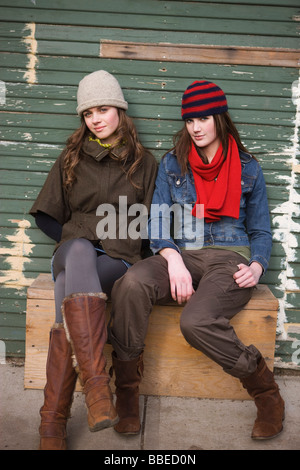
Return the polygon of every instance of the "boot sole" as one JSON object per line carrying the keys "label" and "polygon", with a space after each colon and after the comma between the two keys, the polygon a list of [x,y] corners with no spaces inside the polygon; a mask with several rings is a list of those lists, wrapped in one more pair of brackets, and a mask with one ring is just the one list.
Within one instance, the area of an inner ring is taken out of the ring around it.
{"label": "boot sole", "polygon": [[119,435],[128,436],[135,435],[139,435],[141,431],[141,427],[140,425],[139,429],[127,431],[126,430],[122,431],[121,431],[117,429],[116,430],[117,426],[115,426],[114,429],[114,431],[118,433]]}
{"label": "boot sole", "polygon": [[133,436],[138,435],[140,434],[140,430],[135,432],[120,432],[116,430],[114,431],[116,432],[120,435],[125,436]]}
{"label": "boot sole", "polygon": [[107,419],[95,424],[93,427],[89,427],[90,432],[96,432],[101,430],[107,428],[114,426],[118,423],[119,419],[117,416],[114,420]]}
{"label": "boot sole", "polygon": [[259,437],[253,436],[250,437],[254,440],[267,440],[277,437],[283,430],[283,426],[280,431],[277,433],[271,436],[262,437],[258,436]]}

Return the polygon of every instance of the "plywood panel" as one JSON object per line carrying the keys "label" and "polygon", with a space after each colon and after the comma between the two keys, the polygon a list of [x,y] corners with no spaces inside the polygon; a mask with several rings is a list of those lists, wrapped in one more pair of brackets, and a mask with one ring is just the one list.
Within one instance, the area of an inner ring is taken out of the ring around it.
{"label": "plywood panel", "polygon": [[300,49],[296,50],[284,50],[277,48],[267,48],[215,46],[209,46],[190,44],[181,44],[177,45],[158,43],[160,44],[146,43],[137,43],[121,41],[108,41],[102,40],[100,44],[100,57],[105,58],[147,60],[157,61],[176,62],[239,64],[290,67],[299,67]]}

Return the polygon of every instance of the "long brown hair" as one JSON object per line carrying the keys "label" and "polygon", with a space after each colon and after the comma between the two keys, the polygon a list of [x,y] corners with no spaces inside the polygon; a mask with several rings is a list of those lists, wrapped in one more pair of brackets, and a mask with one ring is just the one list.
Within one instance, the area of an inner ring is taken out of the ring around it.
{"label": "long brown hair", "polygon": [[[235,140],[239,149],[248,153],[249,153],[245,146],[242,143],[237,129],[228,112],[213,115],[216,127],[216,133],[220,140],[223,147],[224,159],[225,160],[227,156],[229,135],[230,133]],[[174,137],[174,150],[181,169],[182,174],[186,174],[188,167],[188,157],[192,141],[190,136],[186,128],[186,124]],[[207,158],[200,148],[196,148],[204,163],[208,162]]]}
{"label": "long brown hair", "polygon": [[[138,186],[133,180],[133,176],[141,164],[146,152],[146,150],[139,140],[136,128],[131,118],[126,114],[125,110],[118,108],[119,118],[119,124],[116,133],[116,140],[110,149],[112,150],[123,142],[125,143],[121,149],[118,159],[123,168],[127,161],[132,161],[128,171],[126,171],[127,176],[134,187],[138,188]],[[75,173],[75,169],[80,160],[81,151],[84,140],[88,135],[92,135],[86,125],[83,117],[82,117],[80,126],[68,139],[66,145],[66,150],[64,158],[64,185],[66,189],[70,190],[76,179]]]}

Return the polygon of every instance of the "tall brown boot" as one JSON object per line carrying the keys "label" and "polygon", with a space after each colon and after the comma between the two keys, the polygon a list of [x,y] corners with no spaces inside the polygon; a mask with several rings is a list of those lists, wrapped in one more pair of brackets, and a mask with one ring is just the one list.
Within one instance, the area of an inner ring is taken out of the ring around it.
{"label": "tall brown boot", "polygon": [[40,410],[41,420],[41,424],[39,429],[40,435],[40,450],[66,450],[66,426],[69,416],[75,387],[77,378],[77,374],[72,363],[72,352],[71,347],[66,337],[65,331],[62,324],[55,324],[51,330],[46,370],[47,381],[44,390],[44,404]]}
{"label": "tall brown boot", "polygon": [[64,299],[62,311],[68,338],[69,337],[78,366],[79,376],[83,389],[88,412],[88,423],[90,431],[97,431],[112,426],[117,423],[118,417],[113,403],[112,394],[109,384],[110,377],[105,370],[106,364],[106,360],[103,351],[107,338],[107,331],[105,319],[105,294],[100,293],[98,294],[73,294]]}
{"label": "tall brown boot", "polygon": [[139,433],[141,429],[139,411],[139,386],[143,373],[143,355],[128,361],[119,360],[114,351],[112,354],[112,366],[115,372],[116,398],[117,396],[116,409],[119,417],[119,421],[114,428],[117,432],[128,435],[134,435]]}
{"label": "tall brown boot", "polygon": [[274,375],[268,368],[265,360],[261,357],[258,362],[258,366],[255,372],[245,378],[240,379],[243,385],[247,390],[249,395],[253,397],[257,408],[257,417],[254,424],[251,437],[254,439],[269,439],[277,436],[283,430],[284,410],[284,402],[279,392],[279,388],[274,379]]}

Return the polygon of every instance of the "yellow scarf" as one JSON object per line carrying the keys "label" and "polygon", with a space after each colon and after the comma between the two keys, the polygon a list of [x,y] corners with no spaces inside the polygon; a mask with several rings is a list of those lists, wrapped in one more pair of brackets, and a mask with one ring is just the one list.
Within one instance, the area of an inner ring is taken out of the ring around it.
{"label": "yellow scarf", "polygon": [[89,141],[93,141],[98,143],[101,147],[106,148],[110,148],[112,144],[105,144],[101,143],[100,139],[96,138],[95,139],[90,136],[89,137]]}

